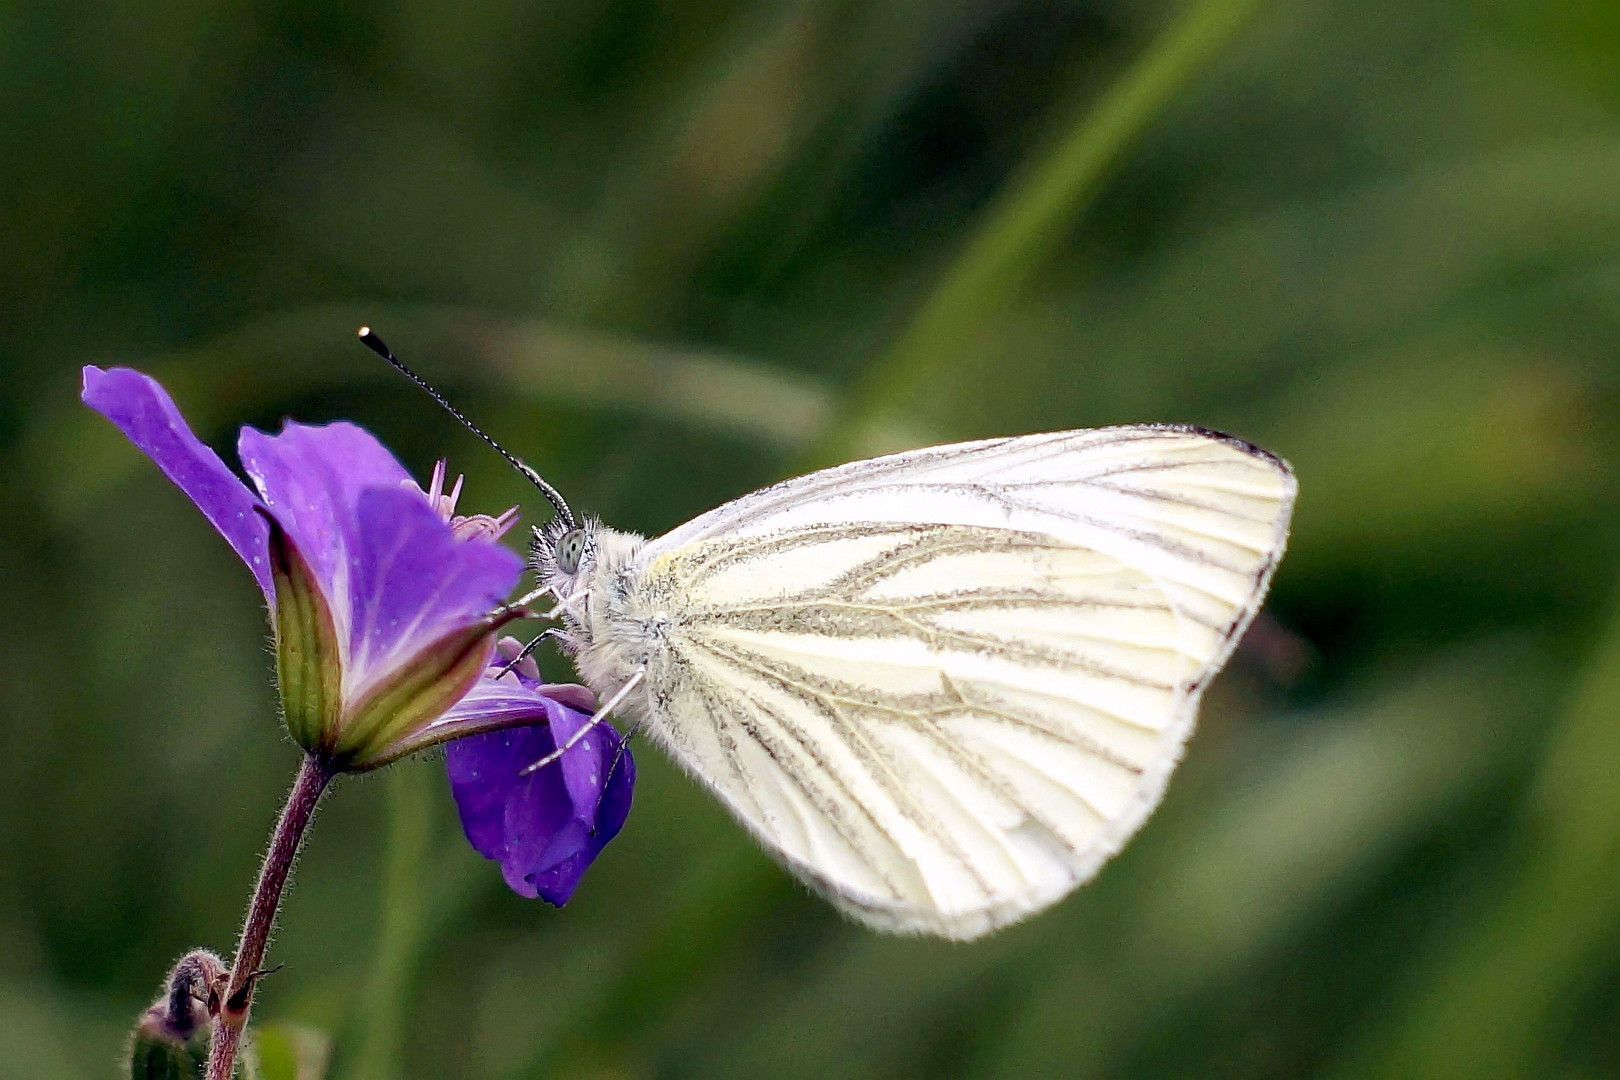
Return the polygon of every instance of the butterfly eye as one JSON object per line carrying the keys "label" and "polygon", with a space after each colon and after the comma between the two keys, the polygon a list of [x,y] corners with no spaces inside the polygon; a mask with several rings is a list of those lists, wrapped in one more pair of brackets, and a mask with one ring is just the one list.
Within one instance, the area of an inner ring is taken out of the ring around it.
{"label": "butterfly eye", "polygon": [[585,545],[585,534],[583,529],[576,528],[564,533],[556,544],[556,566],[561,573],[572,576],[578,572]]}

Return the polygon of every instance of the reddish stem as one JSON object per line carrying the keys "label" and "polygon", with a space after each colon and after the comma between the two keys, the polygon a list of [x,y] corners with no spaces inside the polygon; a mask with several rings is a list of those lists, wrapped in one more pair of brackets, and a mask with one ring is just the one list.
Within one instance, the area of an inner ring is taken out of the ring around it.
{"label": "reddish stem", "polygon": [[263,863],[234,956],[231,971],[212,1036],[206,1080],[232,1080],[235,1061],[252,1002],[253,993],[284,888],[316,806],[334,774],[330,765],[316,755],[306,755],[292,786]]}

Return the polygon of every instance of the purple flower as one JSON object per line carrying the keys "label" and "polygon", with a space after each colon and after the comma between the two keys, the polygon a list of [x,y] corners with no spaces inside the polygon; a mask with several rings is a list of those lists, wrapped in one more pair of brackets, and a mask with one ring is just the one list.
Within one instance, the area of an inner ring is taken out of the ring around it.
{"label": "purple flower", "polygon": [[[505,729],[458,740],[446,746],[447,768],[466,838],[479,853],[500,863],[507,884],[520,895],[542,898],[559,907],[570,898],[587,866],[619,831],[629,811],[635,774],[634,763],[619,734],[604,722],[552,767],[521,777],[511,764],[532,762],[555,750],[589,720],[595,700],[583,686],[541,686],[537,669],[530,658],[499,682],[485,679],[458,708],[489,709],[494,702],[484,696],[510,684],[514,675],[526,691],[547,694],[549,725]],[[509,637],[500,643],[507,656],[515,655],[520,643]]]}
{"label": "purple flower", "polygon": [[138,371],[85,367],[82,400],[110,420],[186,493],[244,561],[265,595],[275,633],[278,681],[287,728],[298,743],[345,772],[371,769],[428,746],[472,735],[479,738],[451,758],[452,785],[470,839],[481,854],[498,859],[515,890],[562,903],[589,862],[621,826],[629,804],[634,769],[626,751],[610,777],[603,747],[619,748],[619,735],[604,723],[557,764],[523,778],[518,774],[588,719],[594,700],[582,686],[543,686],[532,671],[495,679],[494,632],[519,614],[503,603],[523,571],[520,557],[496,542],[515,520],[515,509],[497,517],[455,515],[461,481],[446,494],[442,462],[425,492],[373,435],[350,423],[313,426],[287,422],[277,436],[244,427],[237,447],[251,490],[189,428],[161,384]]}

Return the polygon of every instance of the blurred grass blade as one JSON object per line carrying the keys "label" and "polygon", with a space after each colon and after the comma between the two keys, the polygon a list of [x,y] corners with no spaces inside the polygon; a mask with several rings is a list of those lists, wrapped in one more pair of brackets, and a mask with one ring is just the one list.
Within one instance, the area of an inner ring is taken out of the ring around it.
{"label": "blurred grass blade", "polygon": [[331,1052],[331,1041],[325,1033],[305,1025],[272,1023],[258,1027],[253,1036],[253,1052],[248,1080],[325,1080]]}
{"label": "blurred grass blade", "polygon": [[949,371],[960,355],[1022,291],[1066,235],[1066,231],[1130,144],[1219,52],[1259,6],[1260,0],[1194,0],[1102,97],[1078,119],[1048,155],[1012,184],[986,213],[958,259],[877,366],[876,374],[861,392],[843,425],[835,432],[821,464],[895,450],[917,438],[894,426],[929,383]]}
{"label": "blurred grass blade", "polygon": [[1539,1076],[1555,1055],[1583,995],[1605,977],[1620,916],[1620,610],[1619,606],[1592,656],[1523,811],[1517,831],[1518,874],[1474,910],[1478,914],[1420,967],[1409,994],[1392,1008],[1384,1029],[1364,1042],[1332,1075],[1339,1080]]}
{"label": "blurred grass blade", "polygon": [[428,785],[437,779],[437,759],[412,759],[396,763],[387,770],[382,783],[386,791],[387,835],[379,900],[376,950],[359,1017],[359,1057],[350,1075],[357,1080],[396,1080],[405,1074],[402,1068],[406,1017],[417,960],[424,945],[426,869],[432,822]]}

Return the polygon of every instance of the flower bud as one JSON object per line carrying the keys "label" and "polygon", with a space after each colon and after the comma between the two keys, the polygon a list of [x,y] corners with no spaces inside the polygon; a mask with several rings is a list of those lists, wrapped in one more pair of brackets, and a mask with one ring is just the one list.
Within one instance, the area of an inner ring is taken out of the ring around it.
{"label": "flower bud", "polygon": [[180,959],[166,979],[164,994],[143,1014],[131,1036],[129,1055],[130,1080],[200,1080],[206,1063],[211,1019],[225,970],[218,956],[205,950],[197,950]]}
{"label": "flower bud", "polygon": [[144,1020],[134,1031],[131,1045],[129,1071],[130,1080],[202,1080],[207,1056],[207,1039],[201,1039],[186,1043],[177,1043],[162,1033],[150,1029]]}

